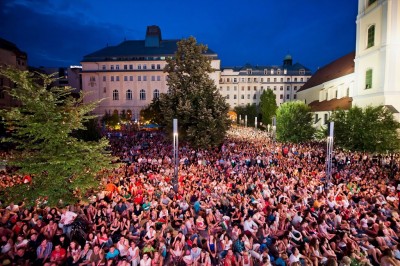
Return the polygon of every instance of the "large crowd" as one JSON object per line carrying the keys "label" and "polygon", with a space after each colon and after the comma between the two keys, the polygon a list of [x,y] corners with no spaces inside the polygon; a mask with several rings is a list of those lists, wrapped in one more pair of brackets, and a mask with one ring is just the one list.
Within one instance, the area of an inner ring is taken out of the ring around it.
{"label": "large crowd", "polygon": [[[247,128],[232,128],[222,146],[206,150],[193,149],[186,145],[179,146],[179,168],[177,181],[175,177],[171,142],[160,132],[140,132],[129,135],[109,136],[113,154],[124,163],[109,172],[104,180],[104,189],[77,204],[59,208],[43,206],[28,207],[21,203],[11,203],[0,206],[0,265],[130,265],[134,266],[189,265],[197,266],[225,265],[312,265],[400,265],[399,176],[399,158],[395,155],[374,155],[335,150],[332,162],[332,177],[326,177],[325,145],[320,143],[298,144],[284,144],[273,141],[267,133]],[[26,183],[27,176],[12,176],[4,171],[0,176],[0,187]],[[179,184],[176,193],[173,186],[175,180]]]}

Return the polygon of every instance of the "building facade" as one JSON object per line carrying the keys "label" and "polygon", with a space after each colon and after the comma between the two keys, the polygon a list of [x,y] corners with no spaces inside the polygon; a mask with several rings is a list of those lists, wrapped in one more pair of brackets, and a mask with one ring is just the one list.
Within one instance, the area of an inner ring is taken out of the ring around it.
{"label": "building facade", "polygon": [[225,67],[222,69],[218,85],[220,94],[225,97],[231,109],[237,106],[241,106],[249,104],[259,104],[261,95],[264,90],[270,89],[275,93],[277,106],[285,102],[297,99],[297,92],[308,80],[311,76],[311,70],[298,63],[293,64],[291,55],[287,55],[284,59],[282,65],[270,66],[258,66],[246,65],[242,67]]}
{"label": "building facade", "polygon": [[36,70],[47,74],[53,74],[56,79],[56,80],[52,86],[63,87],[63,86],[67,86],[73,88],[73,93],[77,93],[81,92],[82,88],[82,84],[81,73],[82,67],[80,66],[73,66],[73,65],[69,67],[41,67]]}
{"label": "building facade", "polygon": [[[0,67],[9,66],[22,70],[27,70],[28,66],[28,59],[27,54],[19,49],[15,44],[4,39],[0,38]],[[0,107],[1,109],[18,105],[18,102],[10,96],[7,92],[8,88],[12,87],[13,83],[8,79],[0,75]]]}
{"label": "building facade", "polygon": [[393,112],[396,118],[400,120],[399,112],[400,106],[400,2],[389,0],[358,0],[358,13],[356,23],[356,46],[355,52],[349,54],[330,63],[317,71],[298,93],[299,99],[304,101],[311,106],[312,111],[315,112],[315,126],[318,127],[325,124],[333,110],[340,108],[346,110],[354,106],[365,107],[369,105],[375,106],[383,105]]}
{"label": "building facade", "polygon": [[[167,82],[167,74],[163,71],[166,64],[166,58],[173,57],[177,49],[177,42],[180,40],[163,40],[161,37],[161,29],[157,26],[149,26],[146,33],[145,40],[131,41],[125,41],[116,46],[109,46],[93,53],[85,56],[82,61],[82,88],[85,95],[85,101],[89,102],[102,100],[95,111],[97,115],[112,114],[116,113],[120,114],[124,113],[132,119],[138,118],[141,110],[150,104],[154,98],[158,98],[161,93],[167,93],[168,89]],[[219,78],[220,62],[216,53],[209,49],[206,54],[212,58],[211,66],[217,70],[211,74],[211,78],[217,83]]]}

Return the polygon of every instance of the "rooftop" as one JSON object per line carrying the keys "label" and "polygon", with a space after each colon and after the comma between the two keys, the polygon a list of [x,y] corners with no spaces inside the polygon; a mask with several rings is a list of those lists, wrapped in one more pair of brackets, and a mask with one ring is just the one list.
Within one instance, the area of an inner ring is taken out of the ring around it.
{"label": "rooftop", "polygon": [[317,86],[325,82],[344,76],[349,74],[354,73],[354,64],[355,52],[352,52],[326,65],[318,70],[302,87],[298,92]]}
{"label": "rooftop", "polygon": [[317,101],[319,100],[314,101],[309,104],[310,107],[312,112],[329,111],[340,109],[344,110],[348,110],[351,108],[352,104],[352,98],[350,97],[345,97],[338,99],[334,99],[327,101],[328,100],[322,101]]}

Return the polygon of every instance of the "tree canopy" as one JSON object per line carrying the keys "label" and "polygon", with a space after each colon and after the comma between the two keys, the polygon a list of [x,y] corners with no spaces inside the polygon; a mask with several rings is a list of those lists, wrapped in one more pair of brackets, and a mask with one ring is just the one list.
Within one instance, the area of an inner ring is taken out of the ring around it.
{"label": "tree canopy", "polygon": [[276,102],[276,96],[272,90],[268,89],[264,91],[263,92],[260,97],[260,111],[262,119],[262,122],[265,126],[269,124],[272,124],[272,117],[276,115],[276,111],[278,108]]}
{"label": "tree canopy", "polygon": [[[244,106],[236,106],[234,109],[234,110],[237,114],[238,119],[240,118],[244,121],[245,119],[246,114],[247,116],[247,126],[252,127],[256,126],[255,125],[255,117],[258,116],[257,111],[257,106],[253,104],[248,104]],[[238,122],[241,123],[241,121]]]}
{"label": "tree canopy", "polygon": [[379,152],[393,151],[399,149],[399,140],[398,131],[400,124],[395,119],[392,113],[385,106],[369,106],[365,108],[361,108],[356,106],[347,111],[341,110],[334,111],[330,119],[335,123],[334,128],[334,137],[335,145],[351,150],[360,151]]}
{"label": "tree canopy", "polygon": [[223,140],[230,123],[228,116],[228,106],[224,99],[219,93],[215,84],[209,75],[214,71],[211,65],[211,57],[206,55],[207,47],[197,43],[194,37],[179,41],[177,50],[174,56],[167,59],[167,64],[164,71],[168,73],[168,84],[169,89],[168,93],[160,95],[160,109],[163,115],[163,120],[167,130],[172,130],[172,119],[178,118],[179,138],[187,141],[196,147],[206,147],[219,145]]}
{"label": "tree canopy", "polygon": [[312,115],[310,111],[310,107],[304,103],[300,101],[293,101],[284,103],[277,109],[276,116],[276,132],[278,140],[284,142],[291,142],[296,143],[303,142],[311,140],[315,131],[314,127],[312,125]]}
{"label": "tree canopy", "polygon": [[94,117],[88,114],[94,109],[97,103],[84,104],[82,93],[78,99],[71,96],[72,87],[55,87],[49,88],[54,80],[51,75],[35,74],[25,71],[9,69],[0,69],[0,73],[16,84],[13,88],[9,88],[8,93],[18,100],[19,105],[10,109],[0,111],[0,115],[5,119],[6,126],[13,131],[9,140],[17,146],[12,152],[10,164],[19,168],[18,172],[23,175],[31,175],[32,181],[28,184],[20,184],[7,188],[4,195],[8,201],[24,201],[31,205],[38,199],[46,200],[50,205],[56,205],[61,199],[65,203],[71,203],[83,197],[87,191],[99,186],[98,174],[100,170],[110,168],[112,158],[106,150],[108,142],[105,138],[98,141],[85,141],[76,137],[75,131],[85,129],[84,124]]}

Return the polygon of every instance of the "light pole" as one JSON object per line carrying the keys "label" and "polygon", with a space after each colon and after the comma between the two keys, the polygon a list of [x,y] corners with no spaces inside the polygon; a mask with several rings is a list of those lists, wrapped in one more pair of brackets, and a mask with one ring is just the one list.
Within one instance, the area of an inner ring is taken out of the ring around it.
{"label": "light pole", "polygon": [[331,177],[332,165],[333,144],[334,130],[334,122],[330,122],[329,127],[329,135],[327,138],[327,145],[326,164],[326,177],[325,188],[327,189],[329,185]]}
{"label": "light pole", "polygon": [[257,129],[257,115],[255,118],[255,129]]}
{"label": "light pole", "polygon": [[245,127],[247,127],[247,115],[245,115]]}
{"label": "light pole", "polygon": [[174,167],[174,172],[173,183],[173,188],[176,193],[178,192],[178,166],[179,162],[178,153],[178,121],[177,119],[173,119],[173,149]]}
{"label": "light pole", "polygon": [[273,148],[273,152],[275,156],[275,139],[276,135],[275,137],[276,131],[276,119],[275,115],[272,119],[272,132]]}

